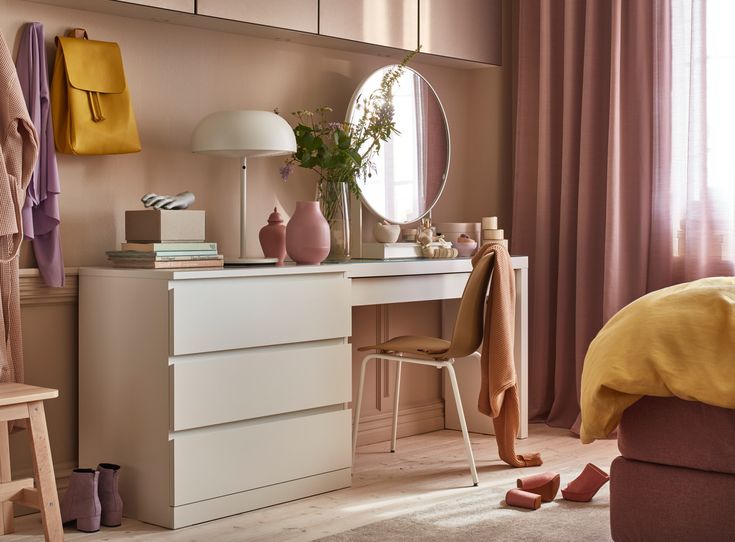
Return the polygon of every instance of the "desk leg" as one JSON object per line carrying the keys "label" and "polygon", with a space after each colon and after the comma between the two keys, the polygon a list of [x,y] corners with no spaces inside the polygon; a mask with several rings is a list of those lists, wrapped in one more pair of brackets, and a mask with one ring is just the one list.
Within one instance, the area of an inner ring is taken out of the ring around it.
{"label": "desk leg", "polygon": [[516,286],[516,302],[514,348],[514,354],[518,386],[520,406],[520,421],[519,438],[528,438],[528,319],[528,268],[514,269]]}

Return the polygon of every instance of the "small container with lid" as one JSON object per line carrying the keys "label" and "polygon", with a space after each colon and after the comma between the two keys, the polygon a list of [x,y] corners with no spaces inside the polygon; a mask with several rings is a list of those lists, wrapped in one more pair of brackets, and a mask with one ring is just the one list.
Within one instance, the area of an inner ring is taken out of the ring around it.
{"label": "small container with lid", "polygon": [[275,206],[273,211],[268,218],[268,224],[262,228],[259,233],[259,239],[265,258],[277,258],[279,263],[283,263],[286,255],[286,227],[281,216],[277,211]]}

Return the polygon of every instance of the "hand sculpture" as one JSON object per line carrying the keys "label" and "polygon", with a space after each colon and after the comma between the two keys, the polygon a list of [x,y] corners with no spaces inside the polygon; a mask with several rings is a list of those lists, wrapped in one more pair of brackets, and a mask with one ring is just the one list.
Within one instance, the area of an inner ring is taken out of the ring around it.
{"label": "hand sculpture", "polygon": [[185,191],[174,196],[166,195],[158,195],[154,193],[148,193],[141,197],[141,200],[146,208],[164,209],[168,210],[185,209],[192,205],[195,201],[195,197],[193,193],[189,191]]}

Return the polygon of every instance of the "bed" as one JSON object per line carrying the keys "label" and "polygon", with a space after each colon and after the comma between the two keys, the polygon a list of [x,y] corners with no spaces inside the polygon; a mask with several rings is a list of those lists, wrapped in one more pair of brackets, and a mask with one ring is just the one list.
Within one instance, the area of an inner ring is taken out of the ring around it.
{"label": "bed", "polygon": [[608,321],[592,342],[585,358],[581,390],[581,439],[584,444],[606,437],[617,427],[620,454],[611,465],[611,535],[616,542],[646,541],[687,542],[735,540],[735,277],[714,277],[677,285],[647,294],[622,309]]}
{"label": "bed", "polygon": [[641,541],[735,541],[735,410],[717,407],[694,401],[687,401],[673,397],[652,397],[646,396],[624,411],[619,428],[618,445],[621,455],[614,460],[611,468],[610,509],[611,535],[616,542]]}

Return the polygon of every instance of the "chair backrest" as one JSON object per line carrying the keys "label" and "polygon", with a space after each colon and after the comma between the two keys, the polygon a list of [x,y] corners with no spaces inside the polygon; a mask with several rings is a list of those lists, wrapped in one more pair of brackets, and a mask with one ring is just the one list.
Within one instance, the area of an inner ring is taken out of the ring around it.
{"label": "chair backrest", "polygon": [[453,332],[449,350],[447,354],[451,357],[458,358],[467,356],[476,351],[482,342],[484,334],[484,318],[487,293],[492,273],[495,255],[494,253],[488,253],[476,264],[469,277],[462,296]]}

